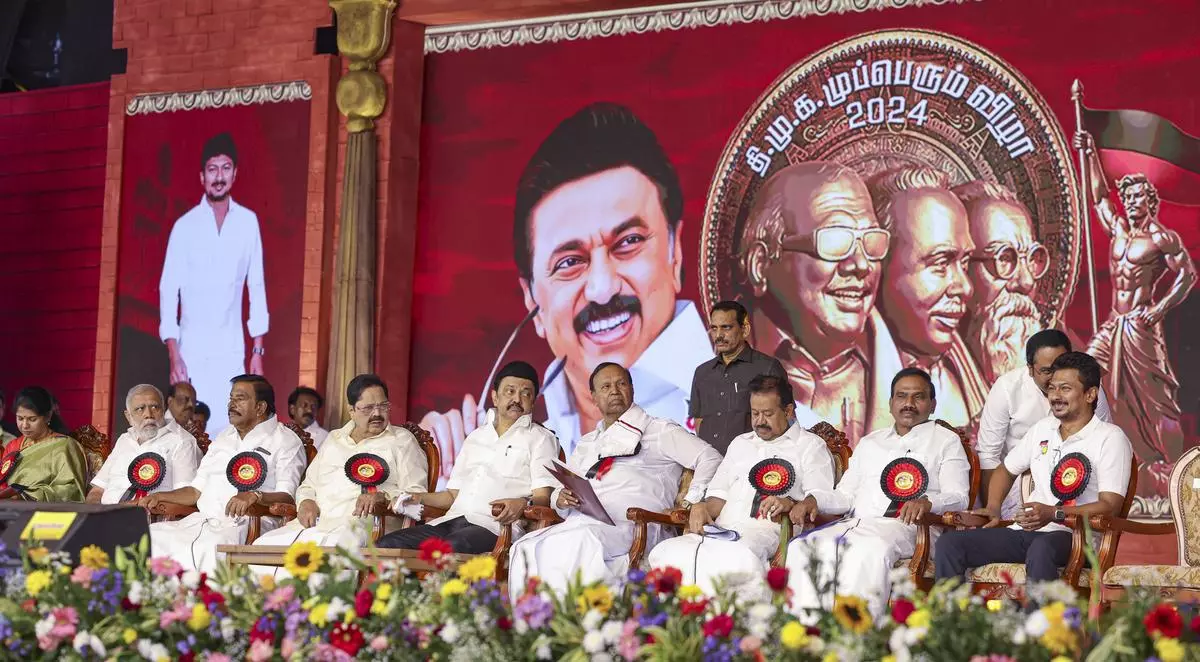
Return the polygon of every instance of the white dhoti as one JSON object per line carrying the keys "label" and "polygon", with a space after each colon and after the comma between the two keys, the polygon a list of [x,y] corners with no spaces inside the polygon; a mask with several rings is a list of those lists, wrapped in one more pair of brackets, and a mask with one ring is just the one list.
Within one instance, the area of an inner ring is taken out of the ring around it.
{"label": "white dhoti", "polygon": [[[216,551],[217,545],[237,545],[244,544],[248,529],[248,518],[211,517],[201,513],[194,513],[178,521],[158,522],[150,525],[151,555],[155,557],[170,557],[187,569],[192,569],[211,574],[220,560]],[[265,519],[262,526],[268,525]]]}
{"label": "white dhoti", "polygon": [[245,373],[244,346],[240,343],[231,347],[205,346],[204,341],[188,342],[195,334],[184,332],[180,343],[180,352],[187,369],[189,380],[197,394],[197,401],[203,402],[209,405],[211,414],[206,427],[207,432],[212,438],[229,426],[227,405],[231,388],[230,379]]}
{"label": "white dhoti", "polygon": [[722,584],[741,600],[754,600],[766,597],[764,579],[771,558],[778,550],[780,526],[762,521],[749,520],[733,528],[741,534],[738,541],[722,540],[693,534],[689,534],[665,540],[654,547],[648,555],[649,567],[674,567],[681,570],[684,584],[696,584],[706,594],[715,596],[718,583]]}
{"label": "white dhoti", "polygon": [[576,580],[577,574],[584,585],[600,581],[615,585],[628,571],[628,555],[634,536],[634,524],[622,520],[614,527],[573,511],[562,523],[526,534],[511,547],[510,556],[509,588],[514,602],[523,592],[528,577],[536,577],[560,595],[565,593],[570,583]]}
{"label": "white dhoti", "polygon": [[[293,520],[286,525],[259,537],[253,544],[267,546],[289,546],[298,542],[312,542],[323,547],[339,547],[355,552],[366,545],[370,538],[371,528],[369,521],[352,521],[327,528],[321,526],[320,520],[315,527],[304,528],[298,520]],[[292,576],[282,567],[251,565],[252,572],[261,575],[271,575],[278,581]]]}
{"label": "white dhoti", "polygon": [[[789,586],[793,592],[792,609],[800,616],[804,610],[821,608],[832,609],[834,595],[854,595],[865,599],[874,618],[878,619],[884,614],[890,595],[890,573],[897,561],[914,555],[917,528],[893,518],[852,518],[815,531],[790,542],[787,549],[787,566],[789,570]],[[817,586],[813,581],[814,568]]]}

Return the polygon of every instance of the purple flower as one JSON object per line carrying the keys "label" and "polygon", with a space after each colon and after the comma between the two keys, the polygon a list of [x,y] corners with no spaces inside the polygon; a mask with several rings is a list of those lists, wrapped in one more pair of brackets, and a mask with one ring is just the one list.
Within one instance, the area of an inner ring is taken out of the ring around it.
{"label": "purple flower", "polygon": [[643,615],[639,617],[639,624],[642,628],[657,627],[665,625],[668,619],[668,614],[665,612],[661,612],[654,615]]}
{"label": "purple flower", "polygon": [[640,583],[644,581],[646,575],[645,571],[636,568],[628,570],[627,577],[628,581],[635,583]]}
{"label": "purple flower", "polygon": [[519,601],[514,609],[514,616],[525,621],[532,629],[541,629],[553,616],[553,608],[551,604],[536,594],[529,594]]}
{"label": "purple flower", "polygon": [[1069,607],[1063,611],[1063,620],[1072,628],[1078,628],[1082,621],[1082,617],[1081,610],[1076,607]]}

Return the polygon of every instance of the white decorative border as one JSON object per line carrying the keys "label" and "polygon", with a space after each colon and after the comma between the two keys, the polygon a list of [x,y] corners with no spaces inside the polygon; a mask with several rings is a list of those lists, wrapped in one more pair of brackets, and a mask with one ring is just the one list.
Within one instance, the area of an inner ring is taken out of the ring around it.
{"label": "white decorative border", "polygon": [[282,102],[311,99],[312,93],[310,85],[303,81],[286,82],[243,87],[135,96],[128,101],[125,113],[130,116],[148,114]]}
{"label": "white decorative border", "polygon": [[607,37],[614,36],[786,19],[930,5],[962,4],[971,0],[735,0],[731,2],[695,2],[634,9],[471,25],[458,25],[427,28],[424,46],[425,53],[440,53]]}

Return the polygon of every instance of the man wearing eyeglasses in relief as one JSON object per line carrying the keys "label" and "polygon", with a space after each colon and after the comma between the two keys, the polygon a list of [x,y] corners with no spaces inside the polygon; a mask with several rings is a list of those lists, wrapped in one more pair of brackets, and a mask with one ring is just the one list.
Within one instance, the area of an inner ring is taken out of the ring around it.
{"label": "man wearing eyeglasses in relief", "polygon": [[892,232],[891,250],[883,265],[883,281],[879,298],[880,311],[895,336],[904,366],[922,368],[930,374],[940,395],[938,417],[956,426],[968,426],[982,408],[988,387],[959,332],[974,290],[966,271],[975,246],[970,234],[966,208],[950,190],[946,174],[924,166],[906,165],[879,172],[867,182],[879,223]]}
{"label": "man wearing eyeglasses in relief", "polygon": [[1048,250],[1035,240],[1031,216],[1027,208],[1010,188],[991,182],[975,181],[953,188],[954,192],[967,210],[971,237],[976,247],[968,272],[973,288],[967,315],[964,339],[978,361],[988,383],[993,383],[1001,376],[1024,365],[1023,349],[1026,341],[1042,327],[1038,309],[1032,297],[1039,280],[1047,273],[1050,263]]}
{"label": "man wearing eyeglasses in relief", "polygon": [[752,330],[755,347],[780,359],[797,398],[796,420],[806,428],[824,419],[843,429],[853,443],[867,431],[888,424],[889,379],[902,367],[889,331],[874,307],[881,274],[881,262],[889,252],[890,234],[878,224],[866,186],[855,172],[836,163],[815,161],[790,165],[771,176],[759,193],[749,215],[740,250],[741,270],[753,296]]}

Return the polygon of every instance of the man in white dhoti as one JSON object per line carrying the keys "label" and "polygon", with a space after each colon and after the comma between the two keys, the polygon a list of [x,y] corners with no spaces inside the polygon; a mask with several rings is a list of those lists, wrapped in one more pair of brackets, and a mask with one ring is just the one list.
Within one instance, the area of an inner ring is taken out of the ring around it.
{"label": "man in white dhoti", "polygon": [[787,379],[771,375],[759,375],[748,382],[751,431],[734,438],[706,492],[705,500],[692,506],[687,534],[663,541],[652,549],[647,560],[652,567],[672,566],[682,571],[685,583],[696,584],[708,594],[715,594],[717,581],[724,582],[743,599],[761,591],[770,558],[780,547],[780,526],[774,518],[787,514],[809,491],[834,489],[834,464],[824,440],[791,421],[795,408],[793,391]]}
{"label": "man in white dhoti", "polygon": [[[510,555],[510,590],[516,598],[523,591],[527,577],[536,576],[556,591],[563,592],[577,575],[585,583],[600,581],[613,582],[627,571],[629,550],[634,536],[634,525],[625,515],[631,507],[662,512],[674,505],[684,468],[695,472],[685,500],[688,507],[700,500],[721,462],[721,456],[712,446],[689,433],[673,421],[652,417],[635,404],[632,378],[627,368],[607,361],[596,368],[590,378],[592,399],[603,416],[601,423],[578,442],[567,463],[574,473],[587,477],[600,502],[615,525],[598,521],[576,509],[582,502],[569,490],[558,488],[553,497],[554,508],[565,518],[564,522],[529,534],[513,545]],[[653,547],[662,535],[653,525],[648,546]]]}
{"label": "man in white dhoti", "polygon": [[789,585],[794,593],[792,608],[803,617],[809,609],[832,608],[834,594],[859,596],[867,601],[871,613],[877,618],[884,613],[890,593],[889,574],[897,561],[915,553],[917,522],[928,513],[939,514],[967,507],[969,488],[969,462],[958,435],[929,418],[936,405],[934,385],[927,372],[914,367],[900,370],[892,381],[890,405],[895,425],[871,433],[860,439],[844,476],[834,490],[814,490],[789,513],[793,522],[801,526],[814,521],[818,513],[848,516],[834,523],[801,534],[787,546]]}
{"label": "man in white dhoti", "polygon": [[[403,428],[388,424],[389,401],[387,385],[376,374],[357,375],[346,388],[347,401],[351,407],[351,421],[341,428],[332,431],[308,468],[305,478],[296,492],[297,518],[285,526],[260,536],[253,544],[286,546],[296,542],[311,541],[323,546],[360,547],[368,542],[371,526],[369,516],[377,505],[388,504],[403,492],[423,492],[427,486],[428,467],[426,458],[414,436]],[[253,565],[258,572],[286,576],[286,570]]]}
{"label": "man in white dhoti", "polygon": [[[150,527],[152,555],[171,557],[186,568],[210,572],[216,567],[216,545],[245,543],[249,521],[246,514],[253,504],[294,503],[293,496],[306,466],[306,457],[301,441],[293,432],[277,422],[273,388],[265,378],[255,375],[241,375],[233,378],[227,414],[232,424],[214,439],[191,484],[171,491],[151,494],[138,502],[151,511],[161,503],[195,506],[199,511],[178,521],[153,523]],[[270,519],[263,519],[263,529],[270,528]]]}
{"label": "man in white dhoti", "polygon": [[125,501],[135,501],[151,493],[172,490],[192,482],[202,457],[193,437],[175,423],[166,421],[163,394],[153,385],[142,384],[134,387],[127,393],[125,415],[130,425],[130,429],[119,437],[112,451],[95,477],[86,499],[89,503],[114,504]]}
{"label": "man in white dhoti", "polygon": [[[1047,329],[1036,333],[1026,342],[1025,354],[1027,366],[1011,370],[1000,377],[989,392],[981,415],[976,445],[982,472],[981,484],[986,487],[979,499],[983,507],[988,507],[986,489],[991,476],[1034,424],[1052,414],[1047,391],[1053,371],[1052,365],[1059,356],[1072,351],[1071,342],[1066,334],[1056,329]],[[1013,519],[1021,504],[1021,481],[1017,479],[1013,484],[1000,507],[1001,518]],[[1105,422],[1112,423],[1111,412],[1101,387],[1095,413],[1096,417]]]}
{"label": "man in white dhoti", "polygon": [[[200,181],[205,193],[201,201],[176,221],[169,237],[159,286],[160,306],[160,334],[169,354],[171,383],[191,382],[199,399],[212,403],[220,402],[229,379],[244,372],[263,375],[264,337],[270,327],[264,277],[262,242],[257,216],[253,211],[236,203],[229,195],[237,175],[237,150],[231,135],[224,133],[212,137],[204,146],[201,161]],[[253,339],[252,355],[247,369],[242,325],[243,291],[249,289],[249,315],[245,328]],[[223,409],[215,407],[206,431],[213,437],[227,427]]]}
{"label": "man in white dhoti", "polygon": [[[487,413],[487,423],[471,432],[456,460],[445,491],[430,493],[419,490],[398,496],[394,510],[430,507],[447,510],[446,514],[423,525],[393,532],[378,540],[378,547],[417,549],[422,541],[432,537],[444,538],[455,552],[477,554],[490,552],[494,548],[502,525],[514,524],[514,538],[522,534],[518,521],[526,505],[549,505],[551,491],[556,482],[547,469],[558,455],[558,444],[555,434],[532,420],[532,410],[540,382],[536,370],[526,362],[514,361],[502,367],[493,380],[491,397],[495,408]],[[492,516],[493,505],[502,507],[500,515]]]}
{"label": "man in white dhoti", "polygon": [[323,408],[324,399],[315,389],[305,386],[299,386],[288,397],[288,413],[292,420],[310,435],[315,449],[319,450],[330,433],[319,425],[317,421],[319,411]]}

